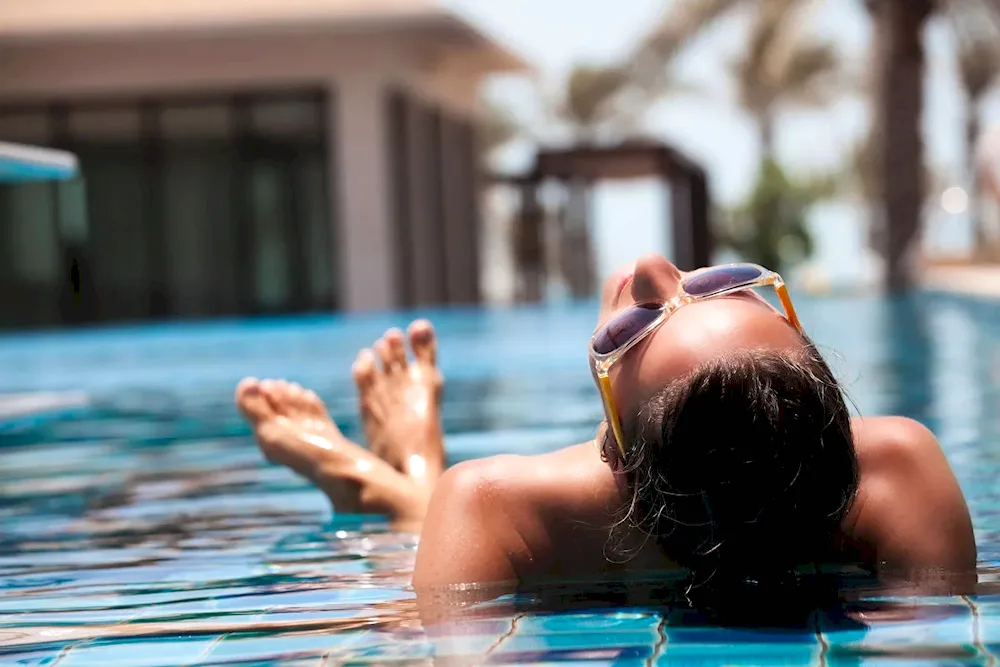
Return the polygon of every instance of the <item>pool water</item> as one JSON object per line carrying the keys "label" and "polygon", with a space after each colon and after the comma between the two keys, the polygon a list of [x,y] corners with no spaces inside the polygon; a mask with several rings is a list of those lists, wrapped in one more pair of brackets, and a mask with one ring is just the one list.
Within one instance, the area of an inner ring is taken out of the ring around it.
{"label": "pool water", "polygon": [[[980,587],[978,596],[893,599],[897,612],[863,624],[842,622],[824,611],[799,629],[775,630],[713,627],[680,608],[610,605],[564,591],[573,608],[556,611],[532,602],[481,604],[467,619],[429,633],[422,628],[408,583],[417,538],[390,530],[379,520],[334,515],[323,496],[286,470],[265,464],[231,403],[232,388],[243,375],[286,377],[317,389],[348,436],[359,433],[349,369],[354,353],[391,325],[406,325],[406,316],[321,317],[138,327],[0,337],[0,392],[85,391],[89,406],[0,422],[0,664],[116,665],[273,664],[638,664],[992,664],[1000,647],[1000,598],[995,585],[1000,546],[1000,419],[1000,305],[938,294],[889,303],[874,299],[801,300],[800,313],[863,413],[897,413],[920,418],[938,433],[968,497],[979,543]],[[528,310],[431,313],[441,339],[441,362],[447,381],[444,420],[451,461],[499,453],[540,453],[590,438],[601,409],[583,354],[593,321],[592,305]]]}

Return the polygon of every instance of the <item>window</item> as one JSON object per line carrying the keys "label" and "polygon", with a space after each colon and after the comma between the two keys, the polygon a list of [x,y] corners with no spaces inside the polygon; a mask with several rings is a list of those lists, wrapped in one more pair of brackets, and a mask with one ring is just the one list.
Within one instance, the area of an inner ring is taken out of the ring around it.
{"label": "window", "polygon": [[246,91],[203,98],[158,98],[54,104],[43,108],[0,108],[0,139],[63,147],[78,153],[82,178],[64,183],[0,186],[0,234],[15,241],[0,246],[0,279],[22,287],[23,300],[41,304],[28,316],[24,304],[0,296],[0,325],[47,324],[85,320],[111,320],[303,311],[335,307],[336,279],[329,185],[328,96],[318,91],[291,92]]}

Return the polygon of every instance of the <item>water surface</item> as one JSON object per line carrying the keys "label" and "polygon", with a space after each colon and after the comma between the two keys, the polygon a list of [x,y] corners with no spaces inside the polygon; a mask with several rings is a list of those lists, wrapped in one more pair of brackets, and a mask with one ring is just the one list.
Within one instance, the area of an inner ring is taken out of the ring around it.
{"label": "water surface", "polygon": [[[233,386],[243,375],[286,377],[317,389],[348,436],[359,433],[348,369],[355,353],[391,325],[406,325],[406,316],[324,317],[135,327],[0,337],[0,392],[86,391],[91,406],[0,423],[0,662],[6,664],[125,665],[386,663],[453,659],[454,664],[490,663],[739,664],[892,663],[993,663],[991,646],[1000,642],[1000,595],[993,594],[999,544],[1000,423],[996,418],[1000,384],[1000,305],[928,294],[907,302],[886,303],[875,299],[800,300],[801,319],[831,360],[860,411],[915,416],[937,431],[968,497],[976,528],[982,584],[979,596],[898,598],[888,619],[861,625],[821,613],[804,626],[780,631],[713,627],[685,610],[653,604],[627,605],[559,592],[574,608],[557,612],[527,599],[516,610],[501,600],[430,636],[422,629],[408,584],[416,538],[389,530],[380,521],[333,515],[323,496],[287,471],[264,463],[230,402]],[[444,418],[451,461],[499,453],[537,453],[589,439],[601,411],[583,353],[593,322],[592,305],[539,310],[432,313],[441,338],[441,363],[448,381]]]}

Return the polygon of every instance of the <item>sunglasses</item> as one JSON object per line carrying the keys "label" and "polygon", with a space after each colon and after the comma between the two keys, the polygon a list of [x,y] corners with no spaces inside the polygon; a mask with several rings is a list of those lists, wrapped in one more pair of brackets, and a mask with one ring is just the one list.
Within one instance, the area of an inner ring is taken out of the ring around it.
{"label": "sunglasses", "polygon": [[620,416],[614,402],[609,375],[610,369],[626,352],[653,333],[674,311],[686,304],[759,287],[773,287],[783,307],[786,319],[800,332],[801,326],[781,275],[755,264],[737,263],[704,268],[688,274],[679,282],[678,295],[664,303],[636,304],[625,309],[595,331],[590,343],[590,353],[592,368],[620,454],[624,458],[625,452]]}

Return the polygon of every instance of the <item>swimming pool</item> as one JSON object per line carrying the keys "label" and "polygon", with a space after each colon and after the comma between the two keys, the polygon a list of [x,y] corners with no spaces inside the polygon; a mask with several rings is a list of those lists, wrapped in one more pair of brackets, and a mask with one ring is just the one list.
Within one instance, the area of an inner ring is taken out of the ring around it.
{"label": "swimming pool", "polygon": [[[87,406],[0,422],[0,663],[9,664],[103,665],[444,663],[449,664],[804,664],[825,663],[990,664],[1000,647],[1000,597],[994,584],[1000,552],[1000,305],[944,295],[927,295],[892,304],[873,299],[799,299],[802,320],[832,361],[858,407],[865,413],[902,413],[919,418],[938,432],[969,499],[980,546],[981,595],[901,600],[909,610],[899,618],[856,627],[819,614],[802,630],[773,631],[717,628],[657,607],[617,607],[576,601],[572,610],[553,613],[527,604],[516,614],[501,605],[485,605],[469,620],[429,638],[421,630],[407,583],[415,545],[413,536],[392,533],[378,522],[332,516],[323,496],[285,470],[265,464],[230,402],[233,385],[244,375],[287,377],[317,389],[348,436],[358,434],[348,370],[355,352],[391,325],[406,325],[407,316],[322,317],[123,328],[0,337],[0,392],[86,391]],[[590,438],[600,410],[583,353],[592,323],[593,307],[575,306],[515,311],[430,313],[441,338],[441,363],[448,381],[444,417],[452,461],[500,452],[537,453]]]}

